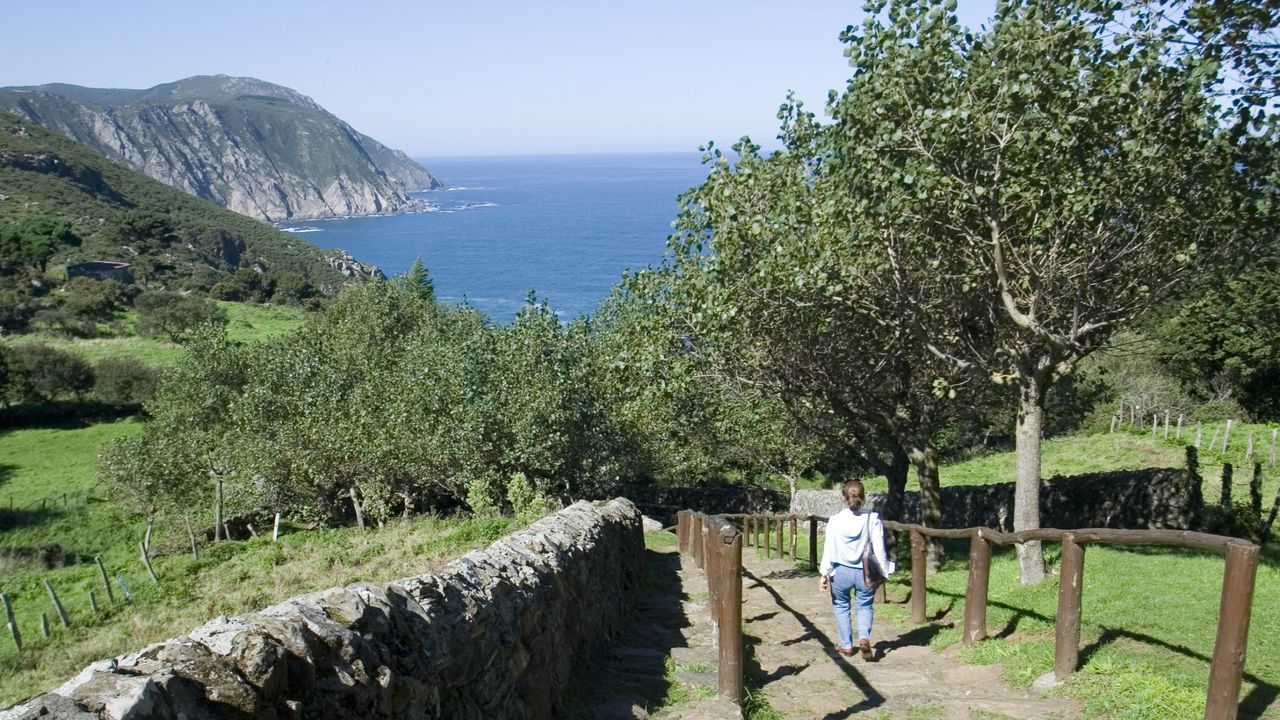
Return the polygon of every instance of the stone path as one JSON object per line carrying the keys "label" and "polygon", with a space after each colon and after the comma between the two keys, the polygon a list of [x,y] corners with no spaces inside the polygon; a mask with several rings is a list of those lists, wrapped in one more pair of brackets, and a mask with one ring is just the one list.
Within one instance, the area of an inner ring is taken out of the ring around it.
{"label": "stone path", "polygon": [[[896,627],[878,613],[874,633],[877,662],[838,656],[829,596],[817,589],[816,575],[796,570],[790,560],[764,559],[751,547],[744,551],[744,662],[747,683],[774,711],[769,720],[837,720],[850,717],[881,720],[1073,720],[1079,713],[1074,701],[1015,690],[999,680],[1001,666],[972,666],[955,657],[956,647],[938,654],[927,646],[937,626]],[[629,629],[591,664],[589,677],[583,678],[567,717],[577,720],[740,720],[739,708],[716,697],[718,659],[707,604],[707,588],[703,572],[673,549],[648,550],[649,577]]]}
{"label": "stone path", "polygon": [[839,655],[829,595],[818,590],[816,575],[795,570],[791,560],[763,559],[752,547],[744,550],[744,611],[746,657],[747,687],[759,687],[768,703],[784,718],[833,720],[852,717],[978,720],[1000,718],[1043,720],[1076,718],[1079,710],[1073,701],[1013,689],[999,679],[1001,666],[971,666],[954,657],[954,649],[939,654],[927,646],[937,628],[927,625],[913,628],[895,627],[878,612],[872,636],[877,658],[873,663]]}

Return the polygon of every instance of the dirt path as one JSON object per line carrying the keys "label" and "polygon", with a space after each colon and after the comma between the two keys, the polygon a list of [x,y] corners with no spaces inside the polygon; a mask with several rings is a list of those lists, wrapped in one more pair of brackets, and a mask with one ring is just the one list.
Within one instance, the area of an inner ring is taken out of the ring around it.
{"label": "dirt path", "polygon": [[832,720],[860,716],[883,720],[899,718],[939,720],[1052,719],[1068,720],[1078,715],[1074,702],[1015,690],[999,680],[1001,666],[976,666],[963,663],[950,652],[936,653],[927,646],[936,629],[928,625],[915,628],[894,627],[878,612],[873,632],[877,662],[839,656],[829,595],[818,590],[815,576],[795,570],[791,561],[759,558],[753,547],[744,550],[744,618],[747,672],[757,673],[747,686],[760,688],[767,702],[784,718]]}

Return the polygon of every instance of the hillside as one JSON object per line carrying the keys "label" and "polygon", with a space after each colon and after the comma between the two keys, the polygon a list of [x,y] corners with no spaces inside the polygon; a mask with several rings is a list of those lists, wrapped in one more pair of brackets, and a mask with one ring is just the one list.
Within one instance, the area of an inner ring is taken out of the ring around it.
{"label": "hillside", "polygon": [[[331,293],[346,279],[334,264],[343,264],[310,244],[260,222],[229,211],[165,185],[104,158],[93,150],[6,113],[0,113],[0,228],[29,219],[66,220],[83,242],[79,247],[62,249],[52,260],[54,264],[94,260],[114,260],[132,263],[140,281],[169,287],[208,288],[240,267],[298,273],[313,285]],[[138,233],[139,225],[145,225],[148,233]]]}
{"label": "hillside", "polygon": [[302,94],[288,88],[254,79],[218,75],[193,77],[144,90],[102,89],[60,84],[0,89],[0,107],[84,144],[113,159],[162,182],[245,215],[269,221],[410,211],[419,205],[406,193],[440,187],[440,181],[403,153],[386,147],[358,132]]}

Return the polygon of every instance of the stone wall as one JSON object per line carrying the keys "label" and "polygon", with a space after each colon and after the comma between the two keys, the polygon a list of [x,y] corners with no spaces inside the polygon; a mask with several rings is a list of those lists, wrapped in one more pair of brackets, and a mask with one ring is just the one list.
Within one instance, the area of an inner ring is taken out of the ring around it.
{"label": "stone wall", "polygon": [[[1041,490],[1041,523],[1043,527],[1066,528],[1102,527],[1139,529],[1156,528],[1188,529],[1192,526],[1195,512],[1192,489],[1183,470],[1163,468],[1095,473],[1067,477],[1057,476],[1046,481]],[[1012,529],[1014,482],[980,486],[946,486],[942,488],[943,527],[955,528],[982,526],[1008,531]],[[829,517],[843,507],[838,490],[797,491],[791,506],[791,513]],[[917,492],[907,492],[904,499],[904,521],[917,522],[919,497]],[[870,493],[872,508],[881,508],[884,498],[882,493]]]}
{"label": "stone wall", "polygon": [[543,718],[558,715],[573,662],[619,627],[638,588],[644,548],[640,514],[631,502],[620,498],[602,506],[581,502],[431,573],[380,585],[353,585],[298,597],[251,615],[213,620],[184,635],[111,660],[96,662],[57,690],[0,714],[0,720],[46,717],[98,719],[311,718]]}

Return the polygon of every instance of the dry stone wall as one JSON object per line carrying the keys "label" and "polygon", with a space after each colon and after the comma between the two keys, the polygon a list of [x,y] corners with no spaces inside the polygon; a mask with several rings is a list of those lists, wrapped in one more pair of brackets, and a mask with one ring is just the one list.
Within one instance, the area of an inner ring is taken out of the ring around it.
{"label": "dry stone wall", "polygon": [[629,500],[619,499],[601,505],[581,502],[433,572],[381,585],[352,585],[292,599],[254,614],[211,621],[187,634],[114,659],[95,663],[58,689],[0,714],[0,720],[46,717],[125,720],[198,720],[220,718],[446,718],[459,720],[545,718],[560,715],[562,696],[574,662],[619,627],[638,588],[644,549],[640,513]]}
{"label": "dry stone wall", "polygon": [[[1041,523],[1044,527],[1069,528],[1099,527],[1140,529],[1155,528],[1187,529],[1193,527],[1196,510],[1193,491],[1185,471],[1167,468],[1105,472],[1048,479],[1041,490]],[[1012,530],[1014,482],[979,486],[943,486],[942,491],[942,527],[957,528],[983,526],[1005,531]],[[843,508],[838,490],[797,491],[791,506],[791,513],[827,517]],[[918,522],[919,494],[909,491],[904,498],[903,521]],[[879,509],[884,503],[883,493],[870,493],[871,507]]]}

